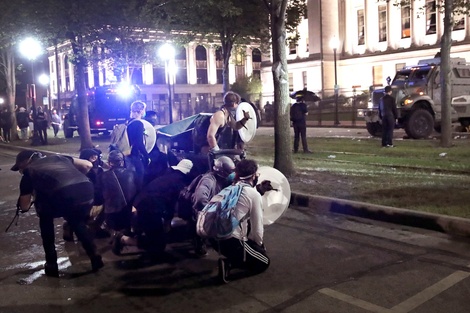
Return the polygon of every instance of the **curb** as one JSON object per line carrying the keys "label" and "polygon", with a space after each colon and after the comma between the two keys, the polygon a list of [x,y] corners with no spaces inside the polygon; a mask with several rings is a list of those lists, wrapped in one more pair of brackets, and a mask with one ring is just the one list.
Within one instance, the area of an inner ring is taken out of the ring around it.
{"label": "curb", "polygon": [[377,220],[392,223],[427,229],[446,233],[453,236],[466,237],[470,237],[470,219],[449,216],[403,209],[348,200],[296,193],[292,193],[291,198],[291,205],[313,209],[315,212],[323,214],[328,213],[336,213]]}

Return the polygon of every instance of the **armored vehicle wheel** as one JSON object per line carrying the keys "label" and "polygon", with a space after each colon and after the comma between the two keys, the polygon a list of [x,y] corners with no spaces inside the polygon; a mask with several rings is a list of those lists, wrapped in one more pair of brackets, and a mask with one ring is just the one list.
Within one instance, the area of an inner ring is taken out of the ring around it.
{"label": "armored vehicle wheel", "polygon": [[367,122],[366,125],[367,130],[371,136],[377,137],[381,136],[382,131],[382,127],[380,123],[378,122]]}
{"label": "armored vehicle wheel", "polygon": [[426,138],[432,134],[434,123],[433,116],[427,110],[423,109],[415,109],[410,115],[407,119],[405,123],[405,133],[411,138],[418,139]]}

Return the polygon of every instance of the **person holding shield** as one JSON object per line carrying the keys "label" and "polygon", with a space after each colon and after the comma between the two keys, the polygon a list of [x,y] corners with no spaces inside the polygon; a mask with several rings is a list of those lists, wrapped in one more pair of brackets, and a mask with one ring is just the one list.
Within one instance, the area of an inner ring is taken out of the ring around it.
{"label": "person holding shield", "polygon": [[238,133],[236,131],[244,127],[245,123],[251,118],[249,112],[243,111],[244,116],[240,121],[236,121],[235,113],[241,98],[237,93],[230,91],[224,95],[224,103],[220,110],[214,113],[210,119],[210,124],[207,133],[207,140],[211,151],[217,151],[221,149],[232,149],[236,148],[243,149],[237,142],[237,137]]}

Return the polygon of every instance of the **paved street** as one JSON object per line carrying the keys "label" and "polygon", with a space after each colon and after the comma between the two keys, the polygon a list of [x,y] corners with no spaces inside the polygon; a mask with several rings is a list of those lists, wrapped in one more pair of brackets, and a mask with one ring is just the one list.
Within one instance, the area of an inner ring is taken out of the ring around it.
{"label": "paved street", "polygon": [[318,215],[308,208],[292,207],[274,224],[266,228],[265,240],[272,263],[268,271],[260,275],[235,280],[226,285],[218,285],[215,280],[217,254],[212,251],[208,257],[199,259],[192,254],[190,242],[183,238],[176,239],[167,249],[167,258],[156,264],[140,259],[138,255],[118,257],[112,254],[107,239],[96,240],[107,265],[97,274],[88,273],[89,263],[80,246],[73,243],[64,243],[61,238],[61,219],[57,220],[57,243],[60,269],[63,274],[60,280],[43,276],[43,254],[38,228],[38,220],[34,212],[21,215],[17,226],[13,225],[7,233],[3,232],[14,216],[20,175],[7,169],[12,165],[15,152],[0,148],[0,224],[3,228],[0,237],[0,248],[2,252],[0,259],[0,313],[119,312],[319,312],[418,312],[426,313],[441,312],[468,312],[470,283],[470,241],[451,238],[441,233],[332,214]]}

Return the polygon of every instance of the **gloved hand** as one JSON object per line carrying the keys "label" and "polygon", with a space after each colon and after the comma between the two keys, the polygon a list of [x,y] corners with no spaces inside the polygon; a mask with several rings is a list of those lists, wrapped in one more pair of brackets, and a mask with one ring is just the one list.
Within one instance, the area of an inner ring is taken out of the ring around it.
{"label": "gloved hand", "polygon": [[252,119],[251,118],[249,112],[250,111],[244,111],[243,109],[242,113],[243,111],[243,116],[245,117],[242,117],[246,120]]}
{"label": "gloved hand", "polygon": [[268,191],[270,191],[274,189],[271,184],[271,181],[267,180],[265,180],[256,186],[257,191],[262,195]]}

